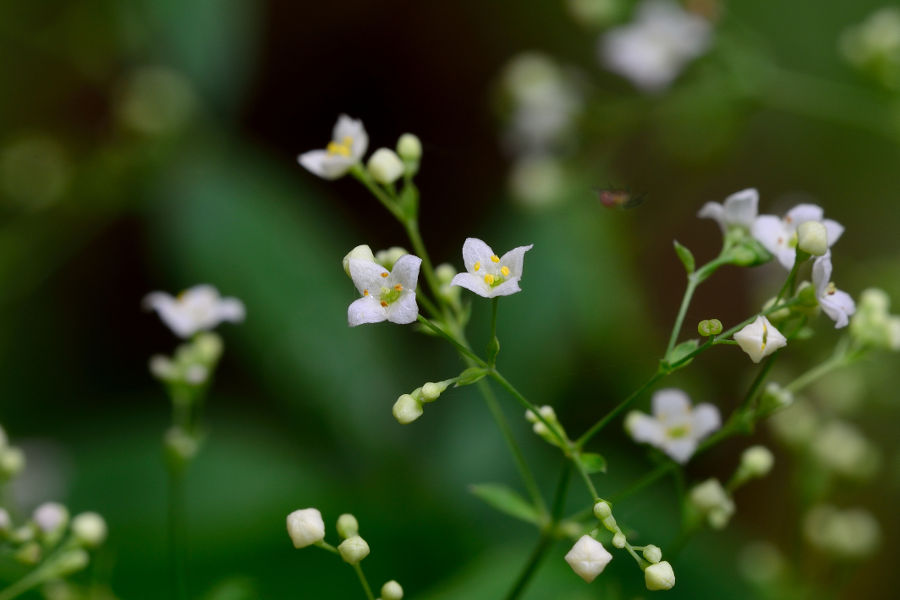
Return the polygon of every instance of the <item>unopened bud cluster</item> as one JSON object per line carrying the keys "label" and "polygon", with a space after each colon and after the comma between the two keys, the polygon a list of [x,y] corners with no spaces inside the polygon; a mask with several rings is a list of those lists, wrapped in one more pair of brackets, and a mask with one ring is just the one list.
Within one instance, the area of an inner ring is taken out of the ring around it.
{"label": "unopened bud cluster", "polygon": [[401,424],[408,424],[418,419],[424,413],[424,404],[437,400],[440,396],[455,380],[452,379],[438,382],[427,382],[420,387],[407,394],[401,394],[393,405],[392,413],[396,420]]}
{"label": "unopened bud cluster", "polygon": [[735,505],[730,495],[717,479],[711,478],[692,488],[688,496],[690,504],[699,516],[706,519],[709,525],[715,529],[723,529],[728,523],[735,510]]}
{"label": "unopened bud cluster", "polygon": [[527,410],[525,414],[526,420],[533,424],[532,428],[535,433],[549,443],[557,446],[561,445],[560,437],[567,439],[565,432],[558,420],[557,416],[553,408],[547,404],[538,409],[541,418],[531,410]]}
{"label": "unopened bud cluster", "polygon": [[893,351],[900,351],[900,316],[889,314],[890,299],[885,291],[875,288],[871,288],[862,292],[856,311],[850,322],[850,333],[858,342],[867,347]]}
{"label": "unopened bud cluster", "polygon": [[[223,344],[221,338],[213,332],[203,332],[198,334],[191,340],[178,346],[173,356],[157,355],[151,357],[149,365],[150,371],[156,378],[169,386],[175,386],[188,389],[202,387],[209,382],[223,351]],[[173,394],[173,398],[177,396],[187,398],[192,394]]]}

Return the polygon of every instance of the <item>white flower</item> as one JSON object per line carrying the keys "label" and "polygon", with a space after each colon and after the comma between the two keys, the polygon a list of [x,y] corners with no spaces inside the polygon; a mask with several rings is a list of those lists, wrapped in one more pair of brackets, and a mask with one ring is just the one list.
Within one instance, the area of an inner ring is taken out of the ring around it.
{"label": "white flower", "polygon": [[583,535],[565,556],[565,560],[577,574],[590,584],[605,568],[612,559],[612,555],[605,549],[601,543],[588,535]]}
{"label": "white flower", "polygon": [[823,219],[823,209],[817,205],[809,204],[800,204],[792,208],[782,219],[772,215],[760,215],[752,225],[752,235],[770,252],[777,257],[780,263],[787,269],[791,269],[795,261],[797,240],[797,229],[800,224],[809,221],[817,221],[822,223],[826,230],[828,247],[832,246],[840,237],[844,231],[844,227],[832,219]]}
{"label": "white flower", "polygon": [[818,301],[822,309],[835,323],[836,328],[845,327],[849,322],[849,317],[853,315],[856,309],[855,303],[851,296],[843,291],[836,289],[834,283],[830,281],[832,273],[832,265],[829,251],[824,255],[816,259],[813,264],[812,277]]}
{"label": "white flower", "polygon": [[599,48],[602,61],[607,68],[627,78],[636,86],[644,91],[655,92],[666,89],[688,63],[705,52],[710,42],[710,25],[707,20],[685,11],[675,2],[664,0],[645,0],[638,9],[636,20],[630,24],[612,29],[601,38]]}
{"label": "white flower", "polygon": [[758,193],[756,189],[749,188],[728,196],[722,204],[714,202],[707,202],[698,213],[699,218],[710,218],[716,221],[724,233],[731,227],[741,227],[750,230],[757,216],[758,210]]}
{"label": "white flower", "polygon": [[671,564],[667,561],[662,561],[646,568],[645,573],[645,584],[648,590],[653,591],[658,591],[671,589],[675,584],[675,575]]}
{"label": "white flower", "polygon": [[298,156],[298,162],[309,171],[323,178],[332,180],[341,177],[354,165],[360,161],[368,146],[368,136],[360,120],[353,119],[343,113],[339,118],[333,130],[332,139],[324,150],[315,150],[304,153]]}
{"label": "white flower", "polygon": [[314,508],[295,510],[288,515],[286,521],[288,533],[295,547],[299,549],[323,541],[325,534],[325,525],[320,511]]}
{"label": "white flower", "polygon": [[508,295],[521,291],[519,281],[522,275],[524,256],[525,252],[531,249],[534,245],[522,246],[512,249],[499,258],[486,243],[479,239],[473,238],[466,238],[463,247],[463,255],[464,263],[467,273],[460,273],[454,276],[451,285],[463,287],[483,297],[489,298]]}
{"label": "white flower", "polygon": [[391,271],[373,261],[350,258],[349,263],[350,274],[354,284],[362,297],[351,304],[348,309],[348,320],[350,327],[366,323],[374,323],[387,320],[399,324],[411,323],[417,319],[418,311],[415,294],[421,259],[412,255],[404,255],[397,260]]}
{"label": "white flower", "polygon": [[222,321],[241,322],[245,316],[244,304],[236,298],[222,298],[216,288],[210,285],[201,284],[190,288],[175,297],[163,292],[154,292],[147,295],[144,300],[144,305],[147,309],[155,310],[163,321],[178,337],[187,338],[199,331],[213,329]]}
{"label": "white flower", "polygon": [[66,507],[58,503],[52,502],[47,502],[37,507],[34,512],[32,518],[39,529],[48,534],[53,533],[63,528],[68,521],[69,517],[69,513]]}
{"label": "white flower", "polygon": [[657,391],[652,398],[652,416],[633,410],[626,419],[625,428],[635,441],[648,443],[660,449],[676,461],[682,464],[686,463],[694,453],[699,441],[720,427],[721,421],[718,409],[711,404],[705,403],[692,408],[689,397],[682,390],[671,388]]}
{"label": "white flower", "polygon": [[787,345],[787,340],[768,320],[765,316],[758,316],[756,320],[735,333],[733,337],[743,351],[747,353],[754,363],[759,363],[764,357]]}

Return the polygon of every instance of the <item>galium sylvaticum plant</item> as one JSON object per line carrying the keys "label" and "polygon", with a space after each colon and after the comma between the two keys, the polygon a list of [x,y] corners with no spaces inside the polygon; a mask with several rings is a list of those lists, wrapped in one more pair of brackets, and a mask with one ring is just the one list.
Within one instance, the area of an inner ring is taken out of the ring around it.
{"label": "galium sylvaticum plant", "polygon": [[[702,206],[697,216],[716,222],[723,238],[721,250],[712,260],[698,265],[690,249],[676,241],[673,247],[686,272],[685,292],[665,348],[645,382],[579,433],[560,421],[553,407],[528,398],[502,371],[499,318],[501,299],[540,283],[542,273],[533,273],[523,282],[526,254],[542,250],[527,243],[501,253],[474,236],[462,241],[462,269],[432,263],[418,228],[419,192],[414,181],[422,160],[422,145],[415,135],[401,135],[395,150],[379,148],[363,163],[369,139],[361,122],[341,114],[326,147],[299,155],[299,164],[320,177],[332,180],[348,175],[360,182],[405,229],[412,252],[397,247],[374,253],[367,244],[352,249],[342,261],[357,293],[347,310],[350,327],[387,321],[401,325],[412,325],[455,348],[463,365],[458,372],[439,374],[412,391],[398,395],[392,414],[402,426],[416,422],[430,403],[457,388],[472,386],[483,396],[516,465],[526,497],[507,487],[496,485],[475,486],[475,493],[497,510],[533,524],[538,531],[534,549],[518,576],[510,580],[507,598],[519,598],[545,555],[554,554],[553,541],[567,537],[572,545],[562,558],[588,583],[599,577],[608,563],[624,551],[635,562],[648,590],[668,590],[676,584],[675,565],[667,559],[663,544],[632,545],[633,530],[619,525],[614,512],[632,495],[730,437],[751,433],[758,422],[792,405],[796,394],[826,374],[880,349],[900,350],[900,317],[891,316],[882,291],[865,291],[860,307],[832,281],[831,249],[845,231],[838,222],[824,217],[822,207],[800,203],[782,216],[758,214],[759,193],[750,188]],[[712,317],[686,328],[685,319],[696,289],[723,267],[754,267],[774,260],[784,267],[784,279],[771,290],[771,299],[742,321],[726,325]],[[695,357],[723,346],[725,351],[743,351],[758,368],[739,406],[724,417],[714,403],[692,400],[687,391],[660,386],[670,374],[690,366]],[[775,460],[770,450],[757,444],[746,449],[729,480],[708,479],[694,483],[685,495],[684,526],[673,552],[701,527],[724,528],[736,509],[734,490],[769,472]],[[335,553],[355,569],[367,598],[375,598],[360,565],[370,551],[352,515],[341,515],[336,526],[342,542],[336,548],[325,542],[325,524],[318,509],[305,507],[287,516],[287,530],[296,548],[315,546]],[[667,457],[622,490],[609,490],[601,478],[607,467],[596,436],[609,426],[624,427],[636,443],[652,445]],[[496,382],[512,402],[518,403],[538,438],[557,449],[566,460],[553,497],[545,498],[488,381]],[[787,384],[765,383],[776,360],[815,328],[829,324],[845,332],[830,357]],[[471,310],[490,310],[490,341],[485,352],[475,351],[466,335]],[[580,479],[584,510],[572,516],[563,515],[571,474]],[[381,591],[382,600],[403,597],[400,586],[390,581]],[[669,77],[646,72],[641,80],[646,87],[664,85]],[[650,394],[651,414],[628,409]],[[641,540],[653,539],[652,533],[641,532]]]}

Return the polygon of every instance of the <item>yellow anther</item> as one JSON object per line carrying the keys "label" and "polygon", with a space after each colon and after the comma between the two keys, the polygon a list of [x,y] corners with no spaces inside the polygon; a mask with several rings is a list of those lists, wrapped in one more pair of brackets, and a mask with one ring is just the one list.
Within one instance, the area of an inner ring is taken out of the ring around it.
{"label": "yellow anther", "polygon": [[349,157],[351,153],[351,148],[353,140],[351,136],[345,136],[342,142],[332,141],[326,147],[327,152],[332,155],[339,155]]}
{"label": "yellow anther", "polygon": [[363,295],[366,296],[368,296],[369,295],[369,291],[366,289],[364,289]]}
{"label": "yellow anther", "polygon": [[486,274],[484,277],[484,281],[489,285],[493,285],[495,278],[492,274]]}
{"label": "yellow anther", "polygon": [[500,262],[500,258],[498,256],[494,255],[491,256],[491,261],[495,263],[499,263]]}
{"label": "yellow anther", "polygon": [[387,307],[388,305],[388,303],[387,302],[382,300],[380,304],[381,304],[382,307]]}
{"label": "yellow anther", "polygon": [[380,274],[382,278],[386,278],[388,277],[388,273],[387,272],[384,272]]}
{"label": "yellow anther", "polygon": [[508,277],[510,273],[510,269],[506,266],[502,266],[500,270],[502,274],[504,277]]}
{"label": "yellow anther", "polygon": [[480,268],[481,267],[481,263],[480,262],[476,262],[473,267],[474,271],[476,271],[477,272]]}
{"label": "yellow anther", "polygon": [[403,286],[400,284],[396,284],[393,288],[397,291],[401,291],[403,290]]}
{"label": "yellow anther", "polygon": [[836,293],[836,287],[834,283],[835,282],[830,282],[826,288],[826,292],[828,295],[832,295]]}

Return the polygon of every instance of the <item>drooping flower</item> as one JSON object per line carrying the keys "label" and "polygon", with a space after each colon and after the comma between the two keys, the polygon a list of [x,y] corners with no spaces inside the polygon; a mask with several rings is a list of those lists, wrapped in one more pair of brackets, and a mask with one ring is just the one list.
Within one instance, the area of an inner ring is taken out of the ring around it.
{"label": "drooping flower", "polygon": [[306,152],[298,156],[298,162],[309,171],[322,178],[331,180],[339,178],[348,172],[352,166],[360,162],[368,146],[368,136],[361,121],[342,114],[334,127],[331,140],[324,150],[314,150]]}
{"label": "drooping flower", "polygon": [[690,459],[701,440],[720,427],[721,421],[719,410],[712,404],[705,403],[692,407],[689,397],[682,390],[671,388],[657,391],[652,398],[652,408],[653,416],[634,410],[626,417],[625,428],[635,441],[650,444],[660,449],[677,462],[684,464]]}
{"label": "drooping flower", "polygon": [[565,556],[565,560],[571,566],[572,570],[590,584],[605,568],[612,559],[612,555],[603,547],[602,543],[588,535],[583,535],[573,546]]}
{"label": "drooping flower", "polygon": [[832,270],[830,251],[813,262],[812,277],[818,301],[822,309],[835,323],[835,328],[845,327],[849,322],[849,317],[853,315],[856,309],[855,302],[849,294],[836,288],[831,280]]}
{"label": "drooping flower", "polygon": [[722,204],[714,202],[707,202],[698,213],[699,218],[710,218],[716,221],[724,233],[731,227],[741,227],[749,231],[757,217],[758,209],[758,193],[756,189],[749,188],[728,196]]}
{"label": "drooping flower", "polygon": [[786,338],[769,321],[766,317],[759,315],[756,320],[735,333],[733,337],[743,351],[747,353],[754,363],[759,363],[764,357],[787,345]]}
{"label": "drooping flower", "polygon": [[460,273],[454,276],[451,285],[463,287],[483,297],[489,298],[508,295],[521,291],[519,281],[522,275],[524,255],[533,245],[516,247],[499,258],[486,243],[477,238],[466,238],[463,247],[463,256],[466,273]]}
{"label": "drooping flower", "polygon": [[826,229],[828,247],[832,246],[840,237],[844,231],[844,227],[832,219],[823,219],[823,208],[813,204],[799,204],[793,208],[782,218],[771,215],[761,215],[757,217],[752,227],[752,235],[770,252],[777,257],[780,263],[787,269],[791,269],[794,265],[798,240],[797,235],[797,229],[800,224],[809,221],[817,221],[822,223]]}
{"label": "drooping flower", "polygon": [[629,24],[612,29],[601,38],[599,47],[601,60],[607,68],[629,79],[637,87],[646,92],[658,92],[669,86],[689,62],[706,51],[710,40],[710,23],[705,19],[683,10],[676,2],[665,0],[644,0],[638,9],[636,20]]}
{"label": "drooping flower", "polygon": [[217,289],[211,285],[201,284],[185,290],[176,297],[164,292],[152,292],[145,297],[144,306],[148,309],[156,311],[164,323],[179,337],[187,338],[200,331],[211,330],[224,321],[241,322],[245,317],[245,307],[239,299],[221,297]]}
{"label": "drooping flower", "polygon": [[387,320],[399,324],[407,324],[417,320],[418,308],[415,294],[421,259],[412,255],[404,255],[398,259],[390,271],[381,265],[373,261],[350,258],[348,262],[350,274],[355,286],[362,297],[351,304],[348,309],[348,320],[350,327],[366,323],[375,323]]}

